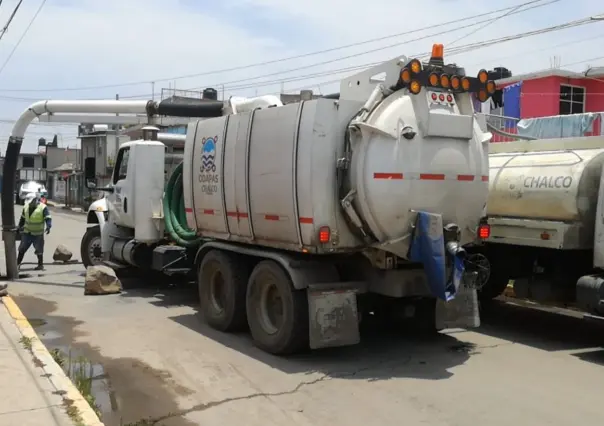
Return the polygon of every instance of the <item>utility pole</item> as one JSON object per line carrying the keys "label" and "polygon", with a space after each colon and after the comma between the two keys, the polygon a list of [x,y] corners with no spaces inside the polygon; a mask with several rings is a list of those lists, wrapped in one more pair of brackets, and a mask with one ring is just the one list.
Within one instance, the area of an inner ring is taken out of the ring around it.
{"label": "utility pole", "polygon": [[[116,133],[116,137],[118,137],[119,126],[120,125],[116,123],[114,127]],[[115,97],[116,100],[119,100],[119,94],[116,94]],[[116,117],[120,116],[119,115],[119,113],[116,113]]]}
{"label": "utility pole", "polygon": [[152,99],[154,102],[154,97],[155,93],[154,90],[155,86],[155,82],[153,81],[151,82],[152,94]]}

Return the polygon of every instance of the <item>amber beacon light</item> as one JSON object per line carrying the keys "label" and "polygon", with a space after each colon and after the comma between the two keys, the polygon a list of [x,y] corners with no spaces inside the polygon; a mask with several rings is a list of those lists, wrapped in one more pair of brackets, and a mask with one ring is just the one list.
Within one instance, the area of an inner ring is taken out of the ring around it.
{"label": "amber beacon light", "polygon": [[488,72],[482,68],[475,77],[466,76],[464,69],[453,64],[444,64],[444,44],[433,44],[431,56],[426,64],[417,59],[412,59],[401,69],[398,82],[392,89],[396,90],[405,89],[413,95],[418,95],[424,87],[437,92],[447,92],[447,95],[453,96],[458,93],[475,93],[479,100],[484,102],[495,93],[496,89],[495,81],[489,80]]}

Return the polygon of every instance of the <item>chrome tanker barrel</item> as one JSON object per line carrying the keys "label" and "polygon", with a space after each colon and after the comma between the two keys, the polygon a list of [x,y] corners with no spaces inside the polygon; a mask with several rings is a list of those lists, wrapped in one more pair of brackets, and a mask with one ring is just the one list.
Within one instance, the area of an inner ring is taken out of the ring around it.
{"label": "chrome tanker barrel", "polygon": [[[586,138],[570,138],[493,144],[490,160],[490,184],[487,211],[490,220],[493,224],[490,240],[494,242],[504,237],[509,244],[514,240],[517,244],[529,245],[536,241],[546,242],[556,248],[593,248],[595,219],[604,155],[604,137]],[[527,226],[518,226],[521,219]]]}

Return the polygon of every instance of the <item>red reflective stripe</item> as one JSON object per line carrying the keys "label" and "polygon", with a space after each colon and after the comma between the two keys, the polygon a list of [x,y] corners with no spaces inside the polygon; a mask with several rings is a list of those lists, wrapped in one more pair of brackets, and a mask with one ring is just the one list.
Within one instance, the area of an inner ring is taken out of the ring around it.
{"label": "red reflective stripe", "polygon": [[265,220],[276,221],[280,220],[278,215],[266,215],[264,216]]}
{"label": "red reflective stripe", "polygon": [[420,174],[420,180],[445,180],[445,175],[443,174]]}
{"label": "red reflective stripe", "polygon": [[401,173],[374,173],[373,177],[375,178],[373,179],[392,179],[399,180],[403,179],[403,174]]}
{"label": "red reflective stripe", "polygon": [[185,208],[185,212],[188,213],[192,213],[193,211],[193,209],[191,208]]}
{"label": "red reflective stripe", "polygon": [[484,182],[488,182],[489,180],[489,176],[482,176],[482,181]]}
{"label": "red reflective stripe", "polygon": [[314,221],[312,217],[300,217],[299,220],[300,223],[303,224],[313,224]]}
{"label": "red reflective stripe", "polygon": [[212,209],[204,209],[203,212],[203,214],[210,215],[214,215],[214,210]]}
{"label": "red reflective stripe", "polygon": [[240,218],[248,218],[248,214],[244,212],[238,212],[234,211],[232,212],[227,212],[227,216],[231,217]]}
{"label": "red reflective stripe", "polygon": [[458,175],[457,178],[458,181],[473,181],[475,177],[474,175]]}

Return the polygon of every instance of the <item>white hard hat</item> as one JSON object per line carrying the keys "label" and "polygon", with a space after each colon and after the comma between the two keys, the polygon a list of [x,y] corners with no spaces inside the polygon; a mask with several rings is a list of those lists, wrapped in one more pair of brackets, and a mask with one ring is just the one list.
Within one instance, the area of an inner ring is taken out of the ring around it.
{"label": "white hard hat", "polygon": [[25,199],[26,202],[30,202],[37,197],[36,196],[36,195],[32,193],[27,193],[24,199]]}

